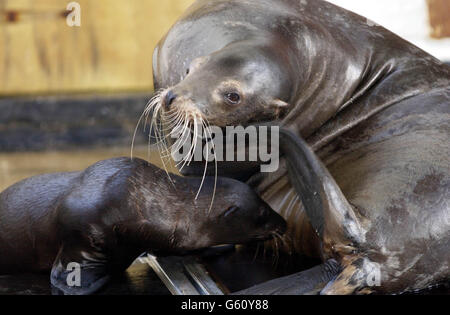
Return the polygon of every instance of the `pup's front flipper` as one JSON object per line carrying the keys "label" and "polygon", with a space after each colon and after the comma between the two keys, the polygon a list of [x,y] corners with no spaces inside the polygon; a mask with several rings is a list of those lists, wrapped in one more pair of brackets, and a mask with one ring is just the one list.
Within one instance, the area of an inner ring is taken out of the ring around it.
{"label": "pup's front flipper", "polygon": [[51,283],[53,287],[61,291],[66,295],[89,295],[98,291],[102,288],[109,282],[110,278],[105,262],[101,254],[95,253],[89,253],[82,251],[77,252],[65,249],[63,244],[53,265],[51,273]]}
{"label": "pup's front flipper", "polygon": [[275,279],[239,292],[233,293],[233,295],[302,295],[319,294],[324,287],[338,275],[341,269],[339,264],[334,260],[330,260],[325,263],[308,270],[281,278]]}

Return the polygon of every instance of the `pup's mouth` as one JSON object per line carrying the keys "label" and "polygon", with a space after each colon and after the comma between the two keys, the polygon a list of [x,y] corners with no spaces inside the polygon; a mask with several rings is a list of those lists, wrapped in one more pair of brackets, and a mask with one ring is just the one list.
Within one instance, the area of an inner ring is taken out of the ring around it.
{"label": "pup's mouth", "polygon": [[259,241],[267,241],[279,238],[281,239],[283,235],[286,231],[286,228],[284,227],[279,227],[281,228],[277,228],[272,231],[271,232],[256,236],[254,239],[254,240]]}

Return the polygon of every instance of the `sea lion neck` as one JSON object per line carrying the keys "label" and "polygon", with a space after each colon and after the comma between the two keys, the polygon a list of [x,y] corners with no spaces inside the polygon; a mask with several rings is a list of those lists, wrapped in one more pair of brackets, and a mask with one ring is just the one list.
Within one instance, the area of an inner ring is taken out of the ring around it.
{"label": "sea lion neck", "polygon": [[[308,2],[300,17],[289,18],[283,23],[298,24],[294,29],[299,42],[296,46],[297,64],[296,72],[300,74],[295,87],[290,94],[294,96],[291,106],[292,110],[283,118],[282,124],[303,137],[317,150],[331,141],[344,132],[382,110],[396,103],[424,92],[423,83],[427,82],[434,87],[448,85],[448,80],[442,83],[442,65],[439,61],[367,19],[330,4],[326,10],[315,11],[316,4]],[[415,72],[415,77],[404,82],[406,72]],[[352,113],[349,118],[341,118],[347,111]],[[366,32],[350,32],[351,29],[366,30]],[[336,128],[336,124],[341,124],[343,128]],[[381,37],[380,28],[384,31]]]}
{"label": "sea lion neck", "polygon": [[[347,131],[369,119],[378,113],[396,104],[419,95],[448,87],[450,83],[450,71],[447,69],[437,60],[429,56],[426,58],[412,58],[409,60],[403,60],[395,58],[385,61],[382,65],[378,66],[377,71],[371,71],[366,75],[367,79],[363,80],[360,85],[344,103],[338,104],[337,110],[332,117],[318,128],[305,133],[307,141],[316,152]],[[408,71],[414,75],[407,75]]]}
{"label": "sea lion neck", "polygon": [[[194,213],[198,213],[207,214],[214,194],[214,188],[216,185],[216,193],[220,192],[220,186],[223,180],[219,177],[216,184],[214,177],[206,177],[203,181],[203,177],[185,177],[170,173],[166,173],[164,170],[152,165],[145,163],[139,166],[139,170],[134,172],[133,176],[129,180],[128,188],[129,194],[128,203],[135,205],[139,204],[139,207],[135,206],[133,207],[142,209],[141,218],[145,219],[155,215],[156,212],[168,218],[173,218],[172,222],[176,222],[185,215],[184,209],[188,208],[197,209],[189,212]],[[169,206],[174,211],[166,211]],[[164,195],[164,199],[159,197]]]}
{"label": "sea lion neck", "polygon": [[221,187],[224,183],[224,179],[220,178],[215,179],[215,176],[197,177],[186,177],[176,176],[176,185],[182,187],[186,198],[192,201],[192,206],[198,210],[196,211],[203,213],[207,213],[210,206],[213,198],[215,194],[220,193]]}

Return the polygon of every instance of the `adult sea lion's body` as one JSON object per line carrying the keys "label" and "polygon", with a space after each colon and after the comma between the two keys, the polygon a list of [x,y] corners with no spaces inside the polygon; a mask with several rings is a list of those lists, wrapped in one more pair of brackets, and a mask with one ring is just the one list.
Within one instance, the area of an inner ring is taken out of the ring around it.
{"label": "adult sea lion's body", "polygon": [[[450,153],[450,68],[428,54],[371,21],[324,1],[298,0],[198,0],[172,28],[155,50],[154,59],[155,88],[164,90],[161,95],[164,111],[170,113],[177,110],[219,126],[249,124],[265,121],[288,128],[297,136],[304,138],[316,154],[308,155],[306,146],[283,133],[283,147],[296,177],[289,180],[286,163],[274,174],[257,174],[251,181],[265,200],[287,219],[296,251],[338,259],[343,270],[338,281],[331,283],[323,293],[389,292],[394,293],[425,288],[450,279]],[[381,286],[367,285],[366,278],[375,264],[380,264]],[[307,156],[315,163],[318,175],[300,167],[305,163],[299,156]],[[302,186],[301,177],[308,185],[316,177],[316,192]],[[235,175],[227,168],[219,168],[219,173]],[[339,211],[331,211],[336,200],[340,201]],[[364,275],[363,280],[355,278],[358,273]],[[316,155],[322,160],[326,168],[318,162]],[[284,283],[295,286],[286,278]],[[350,232],[349,226],[357,227]]]}
{"label": "adult sea lion's body", "polygon": [[[51,283],[68,294],[90,294],[101,288],[108,280],[111,274],[124,271],[139,255],[146,251],[156,254],[179,254],[220,244],[234,244],[270,238],[272,233],[284,233],[285,222],[245,184],[229,179],[219,179],[214,204],[209,212],[214,178],[206,178],[206,185],[196,201],[195,196],[202,179],[191,178],[187,179],[172,175],[172,183],[164,171],[140,159],[119,158],[99,162],[81,172],[52,174],[36,176],[13,185],[0,194],[0,274],[23,272],[45,272],[51,270]],[[69,287],[67,280],[73,266],[70,262],[81,265],[80,286]]]}

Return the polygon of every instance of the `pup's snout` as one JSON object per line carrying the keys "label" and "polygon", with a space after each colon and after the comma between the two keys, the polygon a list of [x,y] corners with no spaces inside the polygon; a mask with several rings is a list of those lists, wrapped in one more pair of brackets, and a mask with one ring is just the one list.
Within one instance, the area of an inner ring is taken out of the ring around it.
{"label": "pup's snout", "polygon": [[277,232],[282,235],[282,234],[286,233],[287,229],[287,224],[285,220],[283,219],[279,227],[278,228]]}
{"label": "pup's snout", "polygon": [[177,96],[173,91],[169,90],[166,94],[164,101],[164,106],[165,104],[166,109],[170,109],[170,107],[175,99],[177,98]]}

